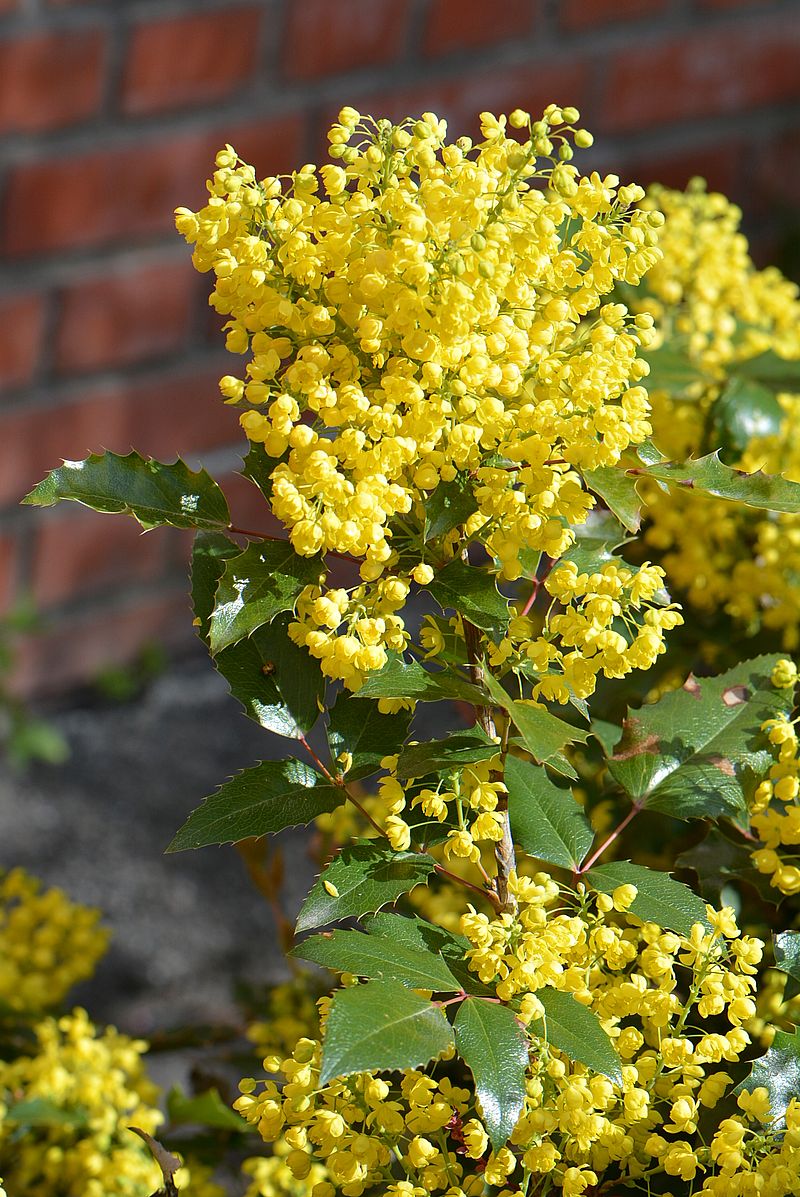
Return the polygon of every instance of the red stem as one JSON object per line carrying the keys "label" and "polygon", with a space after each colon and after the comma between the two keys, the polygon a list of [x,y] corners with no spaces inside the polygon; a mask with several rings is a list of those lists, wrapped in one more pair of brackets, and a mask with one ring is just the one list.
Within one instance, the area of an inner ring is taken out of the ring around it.
{"label": "red stem", "polygon": [[623,831],[641,811],[643,805],[634,803],[627,815],[600,846],[576,871],[577,877],[585,874],[603,854],[611,844],[615,842]]}

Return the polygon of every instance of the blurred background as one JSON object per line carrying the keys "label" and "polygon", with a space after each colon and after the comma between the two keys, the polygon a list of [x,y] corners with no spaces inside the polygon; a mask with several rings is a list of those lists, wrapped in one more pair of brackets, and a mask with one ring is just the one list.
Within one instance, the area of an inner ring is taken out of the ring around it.
{"label": "blurred background", "polygon": [[[81,900],[102,906],[115,930],[114,946],[86,1000],[96,1015],[138,1032],[183,1019],[231,1017],[231,977],[267,980],[283,971],[269,910],[248,888],[244,868],[231,848],[160,857],[179,822],[227,774],[267,755],[284,755],[293,747],[248,724],[193,639],[186,579],[189,537],[171,529],[141,535],[133,520],[97,515],[72,503],[45,511],[19,507],[19,499],[59,462],[104,449],[202,463],[225,484],[239,527],[264,528],[263,500],[237,472],[241,442],[236,414],[219,399],[217,379],[229,370],[217,322],[207,305],[207,279],[196,275],[171,219],[175,205],[200,206],[216,150],[229,141],[264,176],[325,158],[325,130],[343,104],[397,118],[431,109],[449,120],[453,135],[475,132],[478,111],[540,110],[550,101],[577,106],[597,140],[578,165],[681,188],[698,173],[741,205],[756,259],[800,274],[800,0],[267,0],[0,0],[0,736],[11,758],[48,760],[23,777],[0,764],[0,867],[22,865]],[[311,868],[301,838],[289,838],[289,910],[305,891]],[[49,703],[46,723],[32,721],[22,699]]]}
{"label": "blurred background", "polygon": [[597,144],[578,164],[681,187],[697,173],[741,203],[758,262],[774,261],[797,275],[800,202],[800,2],[794,0],[421,0],[0,0],[0,605],[29,594],[45,622],[45,632],[19,641],[14,684],[26,693],[60,693],[158,646],[170,655],[192,641],[185,586],[186,536],[161,531],[141,536],[134,522],[96,515],[72,504],[41,513],[18,508],[18,499],[62,459],[105,448],[201,461],[230,487],[239,525],[259,527],[260,500],[235,473],[240,443],[236,415],[218,400],[217,377],[226,370],[221,336],[206,303],[206,280],[193,273],[188,250],[171,228],[175,205],[199,206],[216,149],[228,140],[263,174],[284,171],[325,154],[325,128],[343,103],[395,117],[430,109],[447,118],[456,133],[474,130],[477,111],[539,110],[550,101],[577,105]]}

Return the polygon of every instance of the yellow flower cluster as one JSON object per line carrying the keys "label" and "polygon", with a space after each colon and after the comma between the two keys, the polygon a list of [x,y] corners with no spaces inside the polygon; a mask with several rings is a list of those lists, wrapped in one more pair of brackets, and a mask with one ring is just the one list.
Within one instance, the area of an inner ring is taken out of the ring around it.
{"label": "yellow flower cluster", "polygon": [[[315,1197],[356,1197],[377,1187],[394,1197],[420,1197],[437,1191],[452,1196],[521,1192],[538,1177],[569,1197],[591,1190],[611,1174],[631,1183],[659,1174],[694,1186],[694,1192],[756,1194],[778,1197],[800,1192],[800,1101],[791,1101],[784,1130],[772,1116],[766,1089],[739,1093],[735,1112],[729,1099],[734,1080],[725,1066],[740,1061],[751,1040],[743,1025],[755,1019],[755,978],[764,948],[760,940],[741,935],[731,908],[708,909],[708,925],[698,924],[684,937],[627,914],[638,891],[624,884],[610,895],[563,891],[547,873],[511,879],[520,912],[489,918],[470,909],[460,926],[471,942],[469,966],[528,1027],[532,1040],[525,1106],[506,1147],[492,1152],[473,1090],[461,1087],[441,1071],[407,1070],[399,1079],[365,1073],[319,1086],[320,1043],[303,1037],[286,1058],[268,1057],[263,1066],[281,1082],[245,1080],[236,1107],[278,1151],[278,1159],[251,1168],[263,1183],[250,1194],[311,1194]],[[622,1086],[570,1060],[546,1041],[538,992],[547,986],[563,990],[596,1012],[622,1059]],[[721,1102],[727,1114],[702,1132],[698,1127]]]}
{"label": "yellow flower cluster", "polygon": [[[538,121],[518,109],[508,118],[481,114],[481,141],[447,140],[446,124],[431,113],[393,125],[344,108],[329,135],[333,164],[260,180],[229,146],[218,155],[208,204],[197,213],[178,209],[177,227],[194,245],[194,265],[216,275],[211,305],[227,319],[227,348],[249,357],[242,376],[225,376],[220,385],[226,400],[241,407],[244,432],[271,459],[270,502],[299,555],[334,553],[356,558],[364,585],[353,594],[308,591],[293,635],[321,659],[325,671],[352,686],[386,659],[386,647],[403,646],[400,610],[412,579],[421,585],[470,538],[482,540],[504,578],[519,578],[525,549],[557,557],[572,541],[569,524],[582,521],[594,502],[578,471],[616,463],[624,450],[650,434],[644,364],[635,354],[650,339],[652,319],[645,311],[635,316],[608,298],[617,283],[635,285],[660,255],[655,243],[662,215],[636,207],[644,192],[611,176],[581,177],[571,162],[574,147],[592,143],[576,125],[578,110],[551,105]],[[425,542],[426,507],[440,485],[468,476],[477,509],[463,528]]]}
{"label": "yellow flower cluster", "polygon": [[[782,277],[776,269],[757,270],[749,256],[747,242],[739,230],[741,212],[721,195],[707,193],[699,182],[682,193],[654,187],[644,203],[666,215],[659,243],[663,254],[635,294],[625,293],[633,309],[654,316],[660,340],[686,357],[702,377],[677,395],[651,387],[652,420],[657,446],[676,461],[720,447],[712,429],[712,409],[735,365],[768,350],[786,358],[800,359],[800,300],[797,286]],[[699,612],[713,614],[722,610],[750,629],[766,628],[781,632],[786,649],[798,644],[798,577],[800,573],[800,516],[766,513],[683,490],[665,493],[654,487],[647,489],[649,524],[645,540],[661,554],[670,580]],[[725,459],[749,473],[759,469],[800,481],[800,395],[779,395],[784,414],[778,433],[753,437],[738,460]]]}
{"label": "yellow flower cluster", "polygon": [[[163,1118],[153,1106],[158,1091],[146,1075],[141,1057],[147,1045],[110,1029],[98,1031],[81,1008],[57,1020],[48,1018],[36,1025],[36,1051],[0,1065],[0,1167],[13,1194],[28,1197],[107,1197],[113,1193],[129,1193],[149,1197],[160,1185],[160,1173],[144,1144],[126,1129],[133,1124],[153,1134]],[[14,1106],[39,1101],[63,1115],[29,1128],[21,1138],[14,1119]]]}
{"label": "yellow flower cluster", "polygon": [[[800,894],[800,852],[790,851],[800,844],[800,747],[796,730],[796,721],[785,716],[767,720],[762,726],[776,759],[769,769],[767,777],[757,786],[750,804],[750,827],[762,844],[752,855],[753,862],[760,873],[769,876],[770,885],[786,895]],[[796,665],[790,660],[780,660],[775,668],[772,677],[773,684],[779,687],[794,687],[799,679]]]}
{"label": "yellow flower cluster", "polygon": [[72,985],[91,976],[108,943],[108,932],[98,925],[100,915],[98,911],[71,902],[60,889],[54,888],[42,892],[40,882],[20,869],[13,869],[0,879],[0,1001],[15,1011],[36,1012],[59,1005]]}

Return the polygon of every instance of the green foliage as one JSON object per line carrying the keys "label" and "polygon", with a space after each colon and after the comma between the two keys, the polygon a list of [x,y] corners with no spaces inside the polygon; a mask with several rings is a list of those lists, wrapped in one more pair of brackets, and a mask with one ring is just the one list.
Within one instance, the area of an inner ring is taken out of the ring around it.
{"label": "green foliage", "polygon": [[216,1087],[195,1096],[186,1095],[178,1086],[173,1086],[167,1096],[167,1114],[171,1126],[198,1125],[216,1130],[242,1134],[250,1132],[254,1129],[236,1113],[231,1108],[221,1097]]}
{"label": "green foliage", "polygon": [[425,506],[425,521],[424,540],[428,542],[461,525],[477,510],[477,504],[468,475],[460,474],[453,481],[440,483],[430,496]]}
{"label": "green foliage", "polygon": [[529,855],[544,861],[570,869],[577,869],[591,847],[595,836],[582,810],[576,803],[570,791],[559,788],[552,782],[543,768],[511,757],[506,761],[505,780],[508,790],[508,807],[512,833],[517,844]]}
{"label": "green foliage", "polygon": [[412,699],[423,702],[460,700],[470,703],[481,703],[484,697],[476,686],[446,669],[435,672],[427,669],[417,661],[408,662],[397,656],[390,656],[384,668],[369,677],[357,692],[358,699]]}
{"label": "green foliage", "polygon": [[336,930],[330,933],[310,937],[294,948],[291,955],[340,972],[347,972],[359,977],[395,981],[412,988],[451,993],[459,989],[458,982],[440,956],[425,948],[394,942],[389,938],[345,930]]}
{"label": "green foliage", "polygon": [[282,761],[264,761],[235,775],[190,815],[167,848],[168,853],[227,843],[274,833],[289,827],[307,824],[322,813],[330,812],[346,799],[341,789],[326,782],[316,770],[296,760]]}
{"label": "green foliage", "polygon": [[492,631],[504,628],[509,618],[508,602],[499,592],[494,578],[486,571],[455,558],[435,575],[435,579],[426,587],[444,611],[455,610],[477,627],[486,631]]}
{"label": "green foliage", "polygon": [[488,1135],[495,1151],[503,1146],[510,1136],[522,1109],[526,1092],[526,1070],[528,1063],[528,1047],[526,1035],[509,1008],[469,996],[460,1004],[453,1026],[457,1050],[472,1074]]}
{"label": "green foliage", "polygon": [[[392,714],[382,714],[376,704],[366,704],[342,691],[330,711],[327,738],[332,757],[349,781],[361,779],[379,771],[381,759],[400,750],[407,736],[411,715],[407,710]],[[341,762],[348,756],[352,759],[346,767]]]}
{"label": "green foliage", "polygon": [[435,861],[429,854],[404,851],[398,852],[373,841],[363,841],[347,846],[330,862],[307,896],[301,908],[296,927],[298,933],[348,918],[376,912],[427,879],[435,867]]}
{"label": "green foliage", "polygon": [[93,455],[82,461],[67,462],[50,473],[23,501],[29,505],[50,506],[64,500],[76,501],[97,511],[132,515],[147,530],[162,524],[182,528],[218,529],[231,524],[227,501],[218,485],[205,470],[193,471],[180,459],[170,465],[132,453],[124,456],[108,452]]}
{"label": "green foliage", "polygon": [[712,442],[719,447],[722,453],[738,460],[753,440],[776,434],[780,429],[784,416],[783,410],[773,391],[768,387],[743,377],[733,376],[722,390],[711,411],[711,424]]}
{"label": "green foliage", "polygon": [[670,485],[689,489],[722,499],[774,512],[800,513],[800,484],[778,475],[769,475],[760,471],[748,474],[725,465],[720,458],[718,450],[699,458],[680,463],[664,461],[629,469],[629,473],[638,476],[647,476]]}
{"label": "green foliage", "polygon": [[629,532],[634,533],[639,531],[641,524],[641,501],[636,488],[636,481],[625,470],[614,467],[601,467],[596,469],[585,471],[584,478],[588,487],[601,498],[605,505]]}
{"label": "green foliage", "polygon": [[227,558],[219,581],[214,608],[210,618],[209,639],[211,650],[214,654],[252,634],[258,628],[269,623],[278,614],[292,609],[302,589],[319,581],[322,565],[318,558],[298,556],[287,541],[255,542],[235,557]]}
{"label": "green foliage", "polygon": [[595,1014],[577,1001],[570,993],[555,989],[543,988],[538,991],[536,996],[544,1008],[544,1017],[530,1025],[531,1029],[572,1060],[579,1061],[618,1084],[622,1083],[621,1063],[612,1043]]}
{"label": "green foliage", "polygon": [[439,1007],[409,991],[406,987],[393,981],[373,980],[361,986],[336,992],[327,1021],[320,1080],[322,1084],[336,1077],[369,1070],[382,1071],[420,1067],[447,1050],[453,1043],[453,1031]]}
{"label": "green foliage", "polygon": [[791,1034],[777,1029],[771,1046],[764,1055],[754,1061],[749,1074],[734,1092],[751,1092],[757,1088],[765,1088],[769,1094],[771,1115],[777,1129],[785,1124],[787,1108],[792,1100],[796,1100],[800,1089],[800,1029],[796,1028]]}
{"label": "green foliage", "polygon": [[783,997],[788,1001],[800,994],[800,932],[788,930],[775,935],[773,942],[774,955],[776,967],[787,976]]}
{"label": "green foliage", "polygon": [[487,736],[478,725],[468,731],[452,734],[445,739],[407,745],[400,753],[395,774],[401,780],[421,777],[429,773],[452,770],[496,756],[499,750],[499,744]]}
{"label": "green foliage", "polygon": [[603,893],[610,894],[618,887],[624,885],[634,885],[638,892],[630,908],[634,915],[646,922],[651,922],[688,936],[694,923],[699,923],[710,930],[704,902],[686,885],[675,880],[666,873],[626,861],[619,861],[594,867],[587,873],[587,879],[593,887]]}

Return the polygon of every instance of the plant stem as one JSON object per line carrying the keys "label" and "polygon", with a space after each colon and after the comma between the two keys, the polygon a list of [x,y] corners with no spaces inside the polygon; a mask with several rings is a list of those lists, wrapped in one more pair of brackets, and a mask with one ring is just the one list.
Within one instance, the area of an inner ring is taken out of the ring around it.
{"label": "plant stem", "polygon": [[484,889],[448,870],[437,862],[435,866],[435,871],[440,875],[475,892],[481,896],[487,898],[499,910],[499,901],[495,893],[491,890]]}
{"label": "plant stem", "polygon": [[[516,899],[509,892],[509,880],[516,867],[515,851],[507,808],[500,811],[502,819],[502,837],[495,847],[495,858],[497,866],[496,884],[499,912],[516,912],[517,906]],[[462,616],[471,682],[478,687],[482,686],[484,673],[480,650],[481,636],[478,628]],[[486,735],[494,739],[497,735],[494,717],[491,706],[481,706],[476,708],[477,721]]]}
{"label": "plant stem", "polygon": [[642,804],[634,803],[627,815],[605,840],[578,869],[576,875],[581,876],[589,870],[630,823],[642,809]]}

